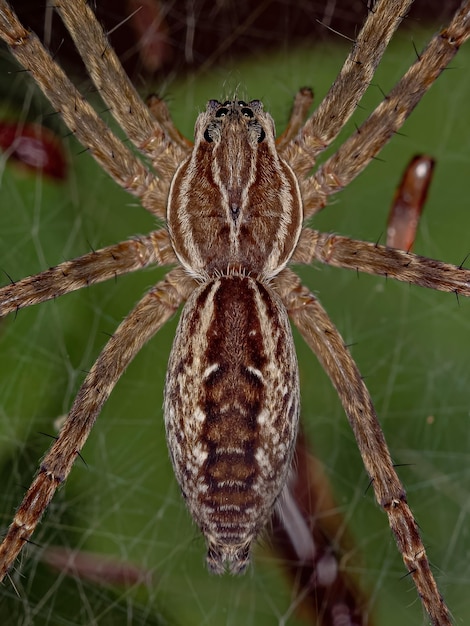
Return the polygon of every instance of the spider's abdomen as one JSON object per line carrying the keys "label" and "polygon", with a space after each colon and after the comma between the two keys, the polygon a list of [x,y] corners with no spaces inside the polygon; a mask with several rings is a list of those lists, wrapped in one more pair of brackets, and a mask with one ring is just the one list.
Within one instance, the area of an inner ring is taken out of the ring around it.
{"label": "spider's abdomen", "polygon": [[290,466],[297,430],[299,407],[299,387],[297,363],[287,313],[279,299],[267,286],[246,276],[228,275],[202,285],[189,298],[183,311],[170,358],[165,391],[165,419],[169,449],[176,475],[193,518],[205,536],[208,547],[208,566],[216,573],[223,573],[226,564],[232,573],[243,572],[249,561],[251,543],[269,519],[274,505],[285,483]]}

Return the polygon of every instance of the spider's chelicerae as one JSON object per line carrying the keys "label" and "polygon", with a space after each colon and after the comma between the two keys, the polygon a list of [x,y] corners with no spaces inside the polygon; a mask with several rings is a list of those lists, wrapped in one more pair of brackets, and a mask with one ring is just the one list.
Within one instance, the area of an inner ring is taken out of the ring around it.
{"label": "spider's chelicerae", "polygon": [[0,1],[0,34],[18,61],[29,71],[76,137],[108,173],[155,217],[166,221],[166,227],[64,263],[35,276],[11,283],[0,290],[0,315],[151,265],[177,265],[138,304],[119,326],[86,377],[59,436],[44,459],[0,547],[0,576],[4,577],[27,542],[56,491],[66,479],[106,399],[135,354],[185,302],[168,366],[165,393],[165,421],[171,460],[189,510],[207,540],[207,564],[214,573],[241,572],[248,566],[252,544],[269,520],[287,479],[296,436],[299,411],[299,380],[289,318],[293,321],[334,384],[349,420],[377,500],[386,513],[399,549],[433,625],[451,624],[450,615],[436,585],[417,526],[409,508],[365,385],[345,344],[316,297],[303,286],[288,265],[318,261],[466,296],[470,294],[470,271],[394,249],[319,232],[303,225],[326,205],[330,197],[356,177],[397,130],[470,34],[470,2],[465,2],[452,20],[434,39],[370,117],[327,161],[310,174],[319,154],[331,144],[357,106],[394,31],[406,15],[411,1],[384,1],[375,3],[336,81],[314,113],[306,119],[313,95],[307,88],[298,92],[287,129],[276,139],[272,120],[259,100],[210,100],[196,122],[194,145],[174,128],[164,103],[154,96],[144,105],[127,78],[86,1],[80,0],[53,3],[71,34],[101,97],[132,143],[147,157],[145,163],[119,141],[82,97],[36,37],[24,28],[4,0]]}

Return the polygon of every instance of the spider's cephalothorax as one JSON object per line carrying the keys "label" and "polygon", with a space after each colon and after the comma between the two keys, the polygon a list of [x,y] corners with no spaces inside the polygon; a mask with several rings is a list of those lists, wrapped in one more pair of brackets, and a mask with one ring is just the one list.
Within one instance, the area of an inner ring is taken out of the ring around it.
{"label": "spider's cephalothorax", "polygon": [[296,357],[287,312],[280,299],[266,283],[286,265],[298,241],[302,220],[302,206],[296,178],[291,169],[277,154],[272,117],[263,112],[260,101],[245,102],[236,100],[223,103],[211,100],[197,121],[195,148],[173,178],[168,208],[168,224],[175,252],[184,266],[203,283],[185,303],[169,363],[166,385],[165,414],[169,447],[176,474],[192,515],[207,539],[209,568],[220,574],[226,562],[233,573],[242,571],[248,565],[251,542],[264,526],[285,483],[293,452],[299,414],[299,387]]}
{"label": "spider's cephalothorax", "polygon": [[275,142],[274,122],[269,114],[263,111],[262,103],[254,99],[249,104],[239,100],[222,103],[211,99],[203,113],[199,115],[195,127],[195,143],[192,153],[180,166],[172,181],[168,203],[167,223],[175,252],[184,268],[199,279],[215,274],[227,273],[228,268],[240,269],[250,275],[268,279],[278,274],[286,265],[295,250],[301,231],[303,216],[299,187],[292,169],[278,154]]}

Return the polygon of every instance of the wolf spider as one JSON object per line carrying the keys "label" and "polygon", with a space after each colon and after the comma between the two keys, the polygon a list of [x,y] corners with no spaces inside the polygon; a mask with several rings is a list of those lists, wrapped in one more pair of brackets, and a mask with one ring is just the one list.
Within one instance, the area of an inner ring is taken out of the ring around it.
{"label": "wolf spider", "polygon": [[196,121],[194,146],[175,129],[164,102],[154,96],[144,105],[129,81],[86,1],[80,0],[53,3],[72,36],[98,92],[129,139],[146,158],[146,163],[114,136],[34,35],[24,28],[6,2],[0,1],[0,34],[19,63],[28,70],[73,133],[107,173],[155,217],[166,221],[166,228],[88,254],[0,289],[0,315],[5,314],[150,265],[179,265],[147,293],[117,329],[84,380],[66,420],[18,510],[0,548],[0,575],[2,579],[35,529],[58,487],[65,481],[106,399],[136,353],[185,302],[168,368],[165,396],[165,415],[168,443],[175,472],[193,518],[206,536],[208,566],[214,573],[239,573],[248,566],[252,544],[269,519],[283,489],[291,463],[299,413],[298,372],[288,318],[292,320],[334,384],[352,428],[377,501],[386,513],[399,549],[432,624],[451,624],[450,614],[437,588],[420,535],[397,475],[366,386],[344,342],[317,298],[304,287],[288,265],[321,262],[466,296],[470,294],[470,271],[403,251],[314,230],[304,224],[325,207],[330,197],[354,179],[394,134],[470,34],[470,2],[464,2],[447,28],[438,33],[384,100],[347,141],[310,176],[317,158],[334,140],[360,102],[391,37],[409,10],[410,0],[375,2],[336,81],[313,114],[307,117],[313,94],[308,88],[298,92],[286,130],[276,139],[272,119],[258,100],[211,100]]}

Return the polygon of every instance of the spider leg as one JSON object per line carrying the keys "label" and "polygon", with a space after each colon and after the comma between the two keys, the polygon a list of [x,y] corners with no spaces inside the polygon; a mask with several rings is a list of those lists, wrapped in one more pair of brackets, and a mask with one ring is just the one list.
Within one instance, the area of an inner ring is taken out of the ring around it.
{"label": "spider leg", "polygon": [[441,291],[457,293],[457,295],[470,296],[470,270],[409,252],[372,243],[359,241],[338,235],[325,233],[306,228],[302,233],[300,242],[292,260],[293,263],[311,263],[314,259],[330,265],[367,273],[389,277],[412,284]]}
{"label": "spider leg", "polygon": [[381,103],[355,133],[339,148],[337,152],[324,163],[311,178],[304,180],[301,185],[304,199],[305,218],[309,218],[323,208],[326,204],[328,196],[339,191],[351,182],[368,164],[402,125],[426,92],[453,58],[462,44],[470,37],[470,1],[465,1],[447,28],[436,35],[402,78]]}
{"label": "spider leg", "polygon": [[[92,80],[104,102],[108,105],[113,116],[132,142],[145,154],[151,158],[157,170],[172,168],[173,172],[189,151],[189,146],[181,140],[174,145],[168,132],[168,113],[165,106],[156,107],[150,112],[148,108],[142,101],[127,75],[89,5],[88,0],[68,0],[64,2],[58,1],[53,3],[72,37]],[[85,38],[82,33],[88,33]]]}
{"label": "spider leg", "polygon": [[287,159],[300,178],[308,173],[314,165],[316,158],[337,136],[352,114],[368,87],[379,63],[392,36],[406,15],[413,0],[383,0],[376,3],[369,13],[338,76],[322,102],[300,130],[299,134],[284,150],[282,156]]}
{"label": "spider leg", "polygon": [[11,312],[61,296],[86,286],[105,281],[130,272],[152,265],[158,266],[170,264],[177,262],[170,244],[167,232],[163,230],[153,232],[146,236],[137,237],[87,254],[69,261],[64,262],[43,272],[23,279],[17,282],[13,282],[0,289],[0,318]]}
{"label": "spider leg", "polygon": [[65,481],[76,459],[88,437],[95,421],[103,405],[126,368],[142,347],[175,312],[182,301],[187,297],[194,285],[192,280],[186,277],[182,271],[174,270],[147,293],[119,326],[109,341],[86,377],[79,391],[68,416],[56,440],[43,460],[32,484],[26,494],[0,547],[0,581],[4,578],[19,552],[31,536],[58,487]]}
{"label": "spider leg", "polygon": [[296,137],[306,118],[309,109],[313,101],[313,91],[308,87],[304,87],[298,91],[295,97],[288,123],[282,134],[276,139],[276,144],[279,152],[282,152],[289,143]]}
{"label": "spider leg", "polygon": [[166,134],[171,140],[182,148],[185,153],[193,147],[193,142],[184,137],[174,124],[169,113],[168,107],[163,99],[154,94],[152,94],[146,98],[146,104],[149,110],[164,130]]}
{"label": "spider leg", "polygon": [[339,333],[318,301],[289,269],[279,276],[279,290],[291,318],[325,370],[335,387],[354,433],[366,470],[370,477],[377,501],[388,515],[390,525],[405,564],[416,585],[419,594],[432,623],[437,626],[451,626],[450,615],[436,585],[416,523],[408,506],[404,489],[397,475],[374,408],[369,394],[358,369]]}
{"label": "spider leg", "polygon": [[0,37],[7,43],[13,56],[33,77],[49,100],[55,110],[59,112],[67,126],[101,166],[120,186],[141,199],[143,206],[152,213],[161,217],[165,216],[165,203],[169,184],[159,181],[129,149],[124,146],[99,117],[94,109],[82,96],[44,47],[36,35],[23,26],[5,0],[0,0]]}

